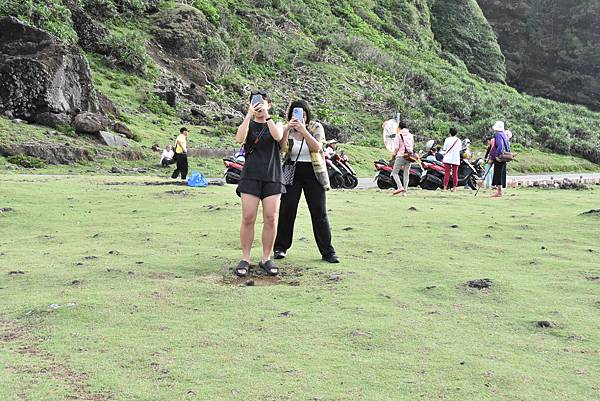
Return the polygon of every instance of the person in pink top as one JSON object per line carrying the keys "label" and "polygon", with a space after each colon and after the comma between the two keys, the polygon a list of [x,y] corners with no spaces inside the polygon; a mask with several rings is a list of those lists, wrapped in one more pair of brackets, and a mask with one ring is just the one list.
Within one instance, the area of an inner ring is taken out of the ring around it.
{"label": "person in pink top", "polygon": [[[405,159],[404,155],[409,152],[412,153],[414,148],[414,137],[405,124],[401,122],[398,127],[398,131],[395,138],[395,151],[393,155],[395,159],[392,176],[397,185],[397,190],[392,194],[396,195],[401,194],[405,195],[407,191],[408,186],[411,162]],[[401,168],[403,171],[403,180],[401,181],[399,174]]]}

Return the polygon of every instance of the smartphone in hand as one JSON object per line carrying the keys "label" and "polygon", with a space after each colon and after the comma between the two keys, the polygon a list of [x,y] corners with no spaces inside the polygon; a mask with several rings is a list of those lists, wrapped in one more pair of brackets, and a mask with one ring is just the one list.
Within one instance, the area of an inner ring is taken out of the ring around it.
{"label": "smartphone in hand", "polygon": [[251,103],[254,107],[255,107],[263,104],[264,100],[262,96],[263,95],[257,94],[253,95],[252,94]]}
{"label": "smartphone in hand", "polygon": [[304,123],[304,110],[301,108],[294,108],[293,111],[292,116],[298,121],[302,123]]}

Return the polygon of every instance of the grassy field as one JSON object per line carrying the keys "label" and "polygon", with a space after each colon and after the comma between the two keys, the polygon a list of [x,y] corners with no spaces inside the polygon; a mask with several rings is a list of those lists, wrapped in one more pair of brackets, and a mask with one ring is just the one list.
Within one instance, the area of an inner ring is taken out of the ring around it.
{"label": "grassy field", "polygon": [[[577,192],[516,189],[500,201],[461,190],[454,195],[416,191],[403,199],[378,191],[334,191],[328,195],[334,242],[343,264],[330,266],[321,262],[313,240],[306,206],[302,206],[296,227],[296,242],[283,266],[284,275],[278,281],[253,276],[253,287],[232,277],[230,269],[238,260],[239,201],[231,187],[191,188],[147,185],[148,177],[43,177],[0,175],[0,208],[13,208],[0,214],[0,397],[3,401],[110,400],[293,400],[570,400],[600,400],[600,217],[579,214],[600,207],[600,189]],[[492,287],[482,290],[468,287],[468,280],[490,278]],[[538,321],[547,321],[551,327],[538,327]]]}

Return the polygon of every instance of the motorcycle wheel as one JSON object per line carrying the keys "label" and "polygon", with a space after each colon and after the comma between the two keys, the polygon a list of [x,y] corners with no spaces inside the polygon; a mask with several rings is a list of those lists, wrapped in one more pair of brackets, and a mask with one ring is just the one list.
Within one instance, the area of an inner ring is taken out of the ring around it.
{"label": "motorcycle wheel", "polygon": [[335,175],[330,178],[331,187],[335,189],[342,188],[344,185],[344,181],[341,175]]}
{"label": "motorcycle wheel", "polygon": [[436,191],[439,187],[438,185],[429,181],[423,180],[420,184],[421,189],[426,190]]}
{"label": "motorcycle wheel", "polygon": [[475,175],[471,175],[468,180],[467,183],[468,186],[473,190],[477,190],[477,179]]}
{"label": "motorcycle wheel", "polygon": [[384,181],[380,179],[377,180],[377,185],[379,189],[383,190],[387,190],[388,189],[392,187],[389,184]]}
{"label": "motorcycle wheel", "polygon": [[358,179],[354,176],[349,174],[346,174],[343,178],[343,184],[344,188],[349,189],[353,189],[357,187],[359,182],[358,183]]}

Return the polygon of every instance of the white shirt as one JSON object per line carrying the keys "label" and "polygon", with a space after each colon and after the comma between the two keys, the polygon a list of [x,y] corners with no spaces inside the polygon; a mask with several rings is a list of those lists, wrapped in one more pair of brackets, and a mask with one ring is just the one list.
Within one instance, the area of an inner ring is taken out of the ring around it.
{"label": "white shirt", "polygon": [[[296,157],[298,157],[298,162],[310,162],[312,161],[308,145],[306,141],[302,144],[302,140],[297,140],[296,138],[292,138],[293,140],[293,146],[290,153],[290,159],[292,162],[296,160]],[[300,150],[300,156],[297,155]],[[301,145],[303,147],[300,149]]]}
{"label": "white shirt", "polygon": [[444,154],[443,162],[447,164],[460,165],[461,140],[458,137],[452,136],[445,139],[443,147],[443,151],[445,151],[445,156]]}
{"label": "white shirt", "polygon": [[172,160],[174,154],[173,150],[169,151],[168,152],[165,148],[162,153],[160,163],[161,161],[161,164],[164,159],[168,160]]}

